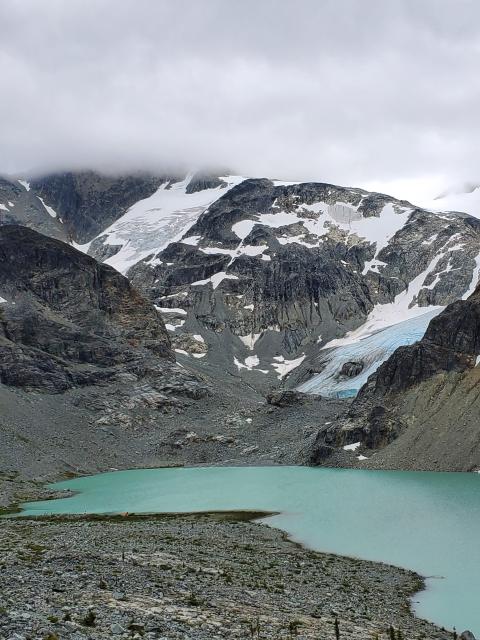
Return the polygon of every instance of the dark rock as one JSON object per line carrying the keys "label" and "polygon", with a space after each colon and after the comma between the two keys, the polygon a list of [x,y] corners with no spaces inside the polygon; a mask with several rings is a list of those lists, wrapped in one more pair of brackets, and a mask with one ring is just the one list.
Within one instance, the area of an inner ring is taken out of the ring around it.
{"label": "dark rock", "polygon": [[94,238],[122,215],[136,202],[153,194],[161,184],[172,180],[170,176],[159,176],[140,172],[134,175],[109,176],[92,171],[79,171],[53,174],[33,179],[30,183],[31,189],[53,208],[62,219],[72,239],[81,244]]}
{"label": "dark rock", "polygon": [[267,394],[266,399],[268,404],[273,405],[279,407],[284,407],[302,404],[311,398],[306,394],[292,390],[284,390],[274,390]]}
{"label": "dark rock", "polygon": [[342,366],[340,371],[340,375],[348,377],[354,377],[358,375],[363,371],[364,367],[364,363],[361,361],[357,362],[353,361],[348,361],[350,362],[345,362]]}
{"label": "dark rock", "polygon": [[190,194],[207,189],[212,189],[226,186],[226,182],[219,177],[215,175],[201,172],[197,172],[192,178],[186,188],[186,193]]}
{"label": "dark rock", "polygon": [[137,362],[144,352],[160,359],[174,360],[169,338],[159,314],[153,306],[130,285],[129,281],[110,267],[98,263],[93,259],[63,243],[41,235],[25,227],[3,226],[0,230],[0,290],[7,301],[0,306],[0,381],[9,385],[58,391],[77,385],[97,383],[114,375],[118,366],[130,366],[139,371]]}

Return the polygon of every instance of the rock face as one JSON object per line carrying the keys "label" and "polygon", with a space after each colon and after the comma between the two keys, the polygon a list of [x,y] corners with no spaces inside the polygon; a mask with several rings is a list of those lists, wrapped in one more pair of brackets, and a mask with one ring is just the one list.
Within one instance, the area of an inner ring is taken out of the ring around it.
{"label": "rock face", "polygon": [[422,340],[412,345],[401,347],[368,379],[350,408],[346,418],[337,425],[319,433],[311,450],[311,461],[320,462],[334,453],[336,447],[359,441],[369,450],[378,450],[374,457],[374,466],[459,470],[470,470],[480,468],[480,449],[478,445],[478,418],[480,411],[480,286],[467,300],[459,300],[451,304],[439,315],[432,320]]}
{"label": "rock face", "polygon": [[68,242],[68,233],[55,212],[48,210],[44,203],[30,188],[29,184],[23,181],[0,177],[0,225],[9,224],[18,224],[32,228],[44,234]]}
{"label": "rock face", "polygon": [[133,175],[109,176],[90,171],[53,174],[37,178],[30,182],[31,189],[56,211],[66,228],[69,237],[80,244],[90,241],[126,212],[133,204],[153,194],[162,183],[168,182],[175,178],[144,173],[138,173]]}
{"label": "rock face", "polygon": [[57,393],[73,387],[112,381],[129,373],[141,378],[156,369],[159,379],[163,373],[181,380],[183,374],[176,369],[168,335],[160,316],[151,303],[135,290],[125,277],[62,242],[43,236],[25,227],[6,225],[0,227],[0,289],[2,301],[0,305],[0,382],[5,385]]}

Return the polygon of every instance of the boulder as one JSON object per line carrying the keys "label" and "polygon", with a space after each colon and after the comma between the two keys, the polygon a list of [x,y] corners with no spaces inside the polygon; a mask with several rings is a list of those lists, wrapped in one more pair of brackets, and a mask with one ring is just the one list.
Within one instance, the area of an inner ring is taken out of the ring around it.
{"label": "boulder", "polygon": [[306,401],[307,395],[303,393],[293,390],[274,390],[267,394],[266,399],[268,404],[273,405],[279,407],[286,407],[295,405],[302,404]]}

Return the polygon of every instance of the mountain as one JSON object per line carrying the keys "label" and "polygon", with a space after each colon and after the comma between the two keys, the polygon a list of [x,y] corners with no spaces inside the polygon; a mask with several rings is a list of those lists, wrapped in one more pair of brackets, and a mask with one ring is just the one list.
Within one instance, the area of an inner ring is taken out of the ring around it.
{"label": "mountain", "polygon": [[[1,428],[6,437],[2,465],[17,472],[16,460],[22,459],[30,477],[61,467],[85,470],[184,461],[188,464],[229,460],[262,464],[268,461],[435,468],[469,468],[477,465],[470,420],[474,413],[470,388],[471,369],[429,372],[437,361],[420,350],[417,361],[405,359],[396,378],[389,373],[394,358],[414,344],[431,344],[431,331],[453,305],[464,305],[476,287],[480,270],[480,220],[465,213],[432,211],[383,194],[323,183],[294,183],[199,172],[178,176],[136,174],[113,177],[88,171],[19,179],[5,178],[0,183],[0,311],[1,315],[0,366]],[[465,449],[445,436],[434,448],[437,401],[439,414],[466,428]],[[424,372],[407,387],[399,387],[411,378],[410,369]],[[448,408],[465,407],[465,422]],[[369,454],[353,455],[359,446]]]}
{"label": "mountain", "polygon": [[[90,172],[58,174],[10,184],[23,198],[49,207],[57,217],[42,213],[64,231],[83,251],[123,272],[156,306],[166,323],[179,361],[205,374],[223,377],[226,371],[265,393],[273,386],[283,385],[334,397],[355,394],[372,372],[399,346],[421,338],[431,318],[455,299],[467,296],[477,282],[480,266],[480,221],[466,214],[434,212],[382,194],[322,183],[286,183],[274,180],[199,173],[176,177],[140,175],[113,178]],[[8,215],[23,224],[20,202]]]}
{"label": "mountain", "polygon": [[[176,364],[169,337],[162,320],[152,303],[134,289],[124,276],[63,242],[44,236],[29,228],[15,225],[2,225],[0,229],[0,385],[2,449],[0,453],[0,465],[3,471],[14,470],[27,473],[30,469],[67,468],[74,463],[96,468],[117,455],[116,447],[133,462],[136,456],[130,445],[135,431],[160,434],[171,419],[167,415],[185,409],[210,393],[208,382]],[[112,451],[108,451],[108,434],[113,428],[117,433]]]}
{"label": "mountain", "polygon": [[311,461],[319,462],[331,457],[338,459],[338,447],[362,452],[362,466],[415,469],[468,471],[480,469],[480,455],[478,425],[480,408],[480,285],[468,299],[456,301],[431,320],[423,338],[412,345],[399,347],[368,379],[351,406],[344,420],[318,433],[308,453]]}
{"label": "mountain", "polygon": [[[325,358],[342,338],[354,340],[409,319],[422,316],[425,329],[427,314],[440,311],[445,305],[467,294],[477,280],[480,266],[480,222],[475,218],[461,214],[437,214],[381,194],[320,183],[283,184],[275,181],[246,179],[216,200],[179,239],[157,253],[153,252],[126,271],[130,280],[161,309],[175,342],[183,334],[199,337],[209,347],[206,356],[196,364],[237,373],[260,390],[283,383],[288,374],[290,387],[303,382],[325,366]],[[325,393],[322,385],[314,392]]]}

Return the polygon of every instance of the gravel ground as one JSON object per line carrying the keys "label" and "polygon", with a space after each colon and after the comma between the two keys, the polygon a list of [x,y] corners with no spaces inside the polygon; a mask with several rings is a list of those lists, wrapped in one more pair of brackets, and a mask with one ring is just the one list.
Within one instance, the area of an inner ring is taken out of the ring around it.
{"label": "gravel ground", "polygon": [[135,518],[5,519],[0,528],[0,640],[77,640],[113,638],[159,639],[276,638],[334,639],[336,617],[341,639],[367,640],[389,638],[391,624],[398,638],[448,639],[453,635],[413,616],[409,604],[409,597],[423,585],[421,578],[414,573],[386,565],[311,552],[287,540],[280,531],[246,520],[246,514],[212,514],[208,515]]}

